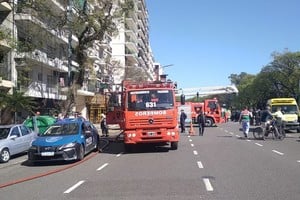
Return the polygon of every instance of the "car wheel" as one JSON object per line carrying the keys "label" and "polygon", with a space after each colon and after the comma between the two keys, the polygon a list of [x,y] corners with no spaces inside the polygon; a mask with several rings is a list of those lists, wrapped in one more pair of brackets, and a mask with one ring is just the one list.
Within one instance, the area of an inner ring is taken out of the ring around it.
{"label": "car wheel", "polygon": [[77,156],[79,161],[83,159],[85,154],[84,147],[83,145],[80,145],[79,149],[78,154]]}
{"label": "car wheel", "polygon": [[8,162],[10,159],[10,153],[8,149],[6,148],[2,150],[1,153],[0,158],[0,162],[3,163]]}

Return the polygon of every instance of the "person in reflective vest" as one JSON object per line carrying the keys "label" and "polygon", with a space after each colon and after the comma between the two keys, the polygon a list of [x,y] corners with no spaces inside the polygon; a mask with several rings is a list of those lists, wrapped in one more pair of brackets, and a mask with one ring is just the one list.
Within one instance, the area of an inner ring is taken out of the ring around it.
{"label": "person in reflective vest", "polygon": [[242,124],[243,133],[246,139],[248,136],[250,125],[250,120],[252,117],[252,113],[247,109],[249,108],[245,106],[243,110],[240,114],[239,121],[240,124]]}

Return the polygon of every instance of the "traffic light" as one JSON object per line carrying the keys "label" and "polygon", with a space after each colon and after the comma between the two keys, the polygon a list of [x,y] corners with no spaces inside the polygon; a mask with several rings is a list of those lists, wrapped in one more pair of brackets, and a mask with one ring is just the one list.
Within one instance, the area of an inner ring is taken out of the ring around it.
{"label": "traffic light", "polygon": [[199,92],[196,93],[197,101],[199,100]]}

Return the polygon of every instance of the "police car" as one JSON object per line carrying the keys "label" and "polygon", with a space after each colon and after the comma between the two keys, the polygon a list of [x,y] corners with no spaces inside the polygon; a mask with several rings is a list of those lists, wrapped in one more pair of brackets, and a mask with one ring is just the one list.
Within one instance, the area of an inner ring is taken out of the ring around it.
{"label": "police car", "polygon": [[99,146],[99,135],[97,129],[91,122],[86,120],[82,118],[66,118],[55,123],[50,126],[44,133],[39,135],[33,142],[28,152],[28,160],[32,162],[32,163],[45,161],[74,160],[82,160],[86,154],[92,151],[97,151]]}

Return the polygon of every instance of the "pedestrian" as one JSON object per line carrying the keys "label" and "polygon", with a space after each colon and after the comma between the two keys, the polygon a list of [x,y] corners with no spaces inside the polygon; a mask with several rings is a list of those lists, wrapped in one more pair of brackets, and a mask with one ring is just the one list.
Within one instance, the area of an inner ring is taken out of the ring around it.
{"label": "pedestrian", "polygon": [[278,120],[282,120],[283,116],[283,114],[281,110],[281,109],[280,105],[278,108],[277,106],[276,113],[275,111],[274,115]]}
{"label": "pedestrian", "polygon": [[57,121],[62,121],[64,118],[62,113],[59,113],[57,117]]}
{"label": "pedestrian", "polygon": [[106,115],[102,113],[101,116],[100,125],[102,132],[102,137],[105,137],[103,136],[107,137],[109,136],[108,132],[108,128],[106,120]]}
{"label": "pedestrian", "polygon": [[184,133],[185,131],[185,121],[187,118],[187,116],[183,109],[181,109],[180,120],[181,133]]}
{"label": "pedestrian", "polygon": [[197,117],[197,121],[199,126],[199,136],[203,136],[205,124],[206,118],[205,120],[205,115],[202,109],[201,108]]}
{"label": "pedestrian", "polygon": [[283,120],[283,116],[284,116],[281,110],[281,109],[280,105],[279,107],[277,107],[275,114],[274,112],[274,116],[276,119],[276,124],[280,130],[281,131],[282,131],[284,127]]}
{"label": "pedestrian", "polygon": [[240,112],[239,123],[243,124],[242,125],[243,133],[245,138],[248,138],[248,135],[250,127],[250,120],[252,117],[252,113],[249,111],[247,106],[246,105],[241,113]]}

